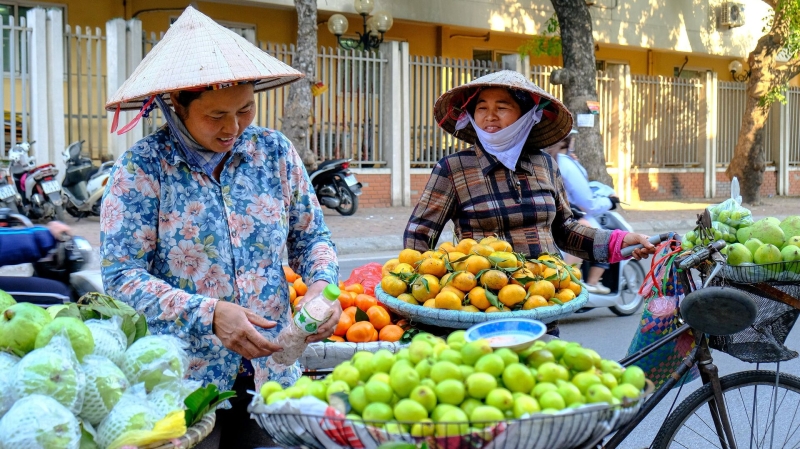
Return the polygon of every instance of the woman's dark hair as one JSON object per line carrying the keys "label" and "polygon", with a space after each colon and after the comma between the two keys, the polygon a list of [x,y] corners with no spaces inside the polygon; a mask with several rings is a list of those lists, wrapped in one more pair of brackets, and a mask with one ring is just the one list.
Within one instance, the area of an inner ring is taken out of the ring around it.
{"label": "woman's dark hair", "polygon": [[[518,104],[521,110],[521,114],[523,115],[530,111],[534,106],[535,104],[530,92],[523,90],[517,89],[505,88],[509,93],[514,101]],[[474,117],[474,112],[477,105],[479,94],[477,91],[466,107],[467,111]],[[499,86],[497,87],[504,88]]]}
{"label": "woman's dark hair", "polygon": [[[188,111],[189,105],[194,101],[200,97],[205,91],[198,91],[180,90],[175,96],[176,101],[183,109]],[[181,119],[185,119],[185,117],[181,117]]]}

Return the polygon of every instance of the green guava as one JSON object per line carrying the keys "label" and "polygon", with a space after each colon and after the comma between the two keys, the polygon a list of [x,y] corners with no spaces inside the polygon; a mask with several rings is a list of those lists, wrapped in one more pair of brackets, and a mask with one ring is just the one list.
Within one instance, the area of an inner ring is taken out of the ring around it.
{"label": "green guava", "polygon": [[81,366],[86,376],[86,385],[84,391],[84,401],[80,416],[96,427],[110,412],[122,396],[125,390],[129,387],[129,383],[123,372],[110,360],[102,356],[88,355]]}
{"label": "green guava", "polygon": [[40,395],[31,395],[18,400],[5,416],[0,421],[0,447],[15,448],[60,449],[77,447],[81,437],[80,423],[70,411],[51,397]]}
{"label": "green guava", "polygon": [[72,317],[58,317],[44,327],[36,337],[35,348],[40,348],[46,346],[55,335],[64,330],[69,338],[71,345],[79,362],[83,361],[84,356],[90,354],[94,351],[95,345],[94,339],[90,330],[80,319]]}
{"label": "green guava", "polygon": [[16,300],[10,295],[4,291],[0,289],[0,314],[8,308],[16,304],[17,304]]}
{"label": "green guava", "polygon": [[183,379],[188,363],[188,359],[185,353],[178,345],[173,337],[158,335],[151,335],[138,340],[125,352],[122,369],[131,384],[144,383],[148,393],[156,386],[164,382]]}
{"label": "green guava", "polygon": [[26,356],[16,365],[13,383],[14,394],[19,398],[37,394],[49,396],[56,400],[76,415],[81,408],[85,383],[85,375],[80,367],[71,356],[65,356],[65,351],[69,351],[68,342],[62,336],[57,336],[58,343],[34,350]]}
{"label": "green guava", "polygon": [[36,338],[41,329],[52,321],[51,317],[45,309],[32,303],[19,303],[9,307],[0,314],[0,350],[7,350],[19,356],[22,356],[32,351],[35,347]]}

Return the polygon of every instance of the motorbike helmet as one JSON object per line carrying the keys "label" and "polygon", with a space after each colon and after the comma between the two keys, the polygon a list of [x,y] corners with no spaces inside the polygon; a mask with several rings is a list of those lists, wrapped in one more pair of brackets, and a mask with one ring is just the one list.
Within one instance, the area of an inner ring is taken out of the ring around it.
{"label": "motorbike helmet", "polygon": [[8,157],[10,164],[10,169],[13,174],[18,174],[26,172],[35,167],[35,157],[29,155],[30,144],[26,143],[13,145],[9,150]]}
{"label": "motorbike helmet", "polygon": [[90,243],[85,238],[77,237],[70,237],[65,240],[57,240],[56,246],[49,252],[47,256],[34,263],[33,266],[37,276],[58,281],[63,283],[69,285],[70,281],[70,274],[79,271],[92,260],[92,248]]}

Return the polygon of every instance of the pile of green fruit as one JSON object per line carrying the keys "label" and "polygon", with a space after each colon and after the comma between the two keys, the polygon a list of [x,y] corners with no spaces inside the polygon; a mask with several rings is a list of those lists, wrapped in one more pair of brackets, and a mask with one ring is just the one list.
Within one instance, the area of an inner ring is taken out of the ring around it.
{"label": "pile of green fruit", "polygon": [[[25,447],[49,449],[120,447],[115,441],[132,431],[150,432],[157,422],[173,412],[184,409],[184,399],[191,391],[182,391],[183,386],[194,387],[183,380],[188,371],[188,356],[174,338],[165,336],[148,336],[144,318],[128,306],[104,295],[88,298],[80,305],[72,304],[45,309],[30,303],[17,303],[4,292],[0,291],[0,448]],[[141,407],[115,407],[135,385],[141,389]],[[186,427],[181,416],[179,425]]]}
{"label": "pile of green fruit", "polygon": [[594,403],[617,404],[640,397],[646,382],[644,372],[636,366],[624,368],[615,361],[602,359],[596,352],[577,343],[555,339],[548,342],[538,341],[520,353],[507,349],[493,350],[486,340],[464,342],[465,331],[455,331],[446,340],[424,333],[416,335],[409,346],[394,354],[385,350],[356,353],[351,360],[338,365],[331,374],[322,380],[301,379],[293,386],[283,389],[279,383],[270,380],[261,387],[261,394],[267,405],[289,399],[313,396],[329,404],[351,419],[382,427],[389,433],[410,434],[415,437],[445,437],[461,435],[511,419],[523,418],[540,413],[552,414],[568,408],[575,408]]}
{"label": "pile of green fruit", "polygon": [[[740,266],[770,264],[781,262],[798,262],[786,266],[786,269],[800,273],[800,216],[794,215],[788,217],[782,221],[772,217],[762,219],[748,226],[740,226],[732,236],[730,232],[717,234],[720,223],[714,222],[715,234],[715,239],[721,238],[730,243],[723,251],[727,256],[727,263],[732,266]],[[694,230],[684,236],[683,249],[690,249],[696,244],[707,244],[707,241],[699,242],[699,236]]]}

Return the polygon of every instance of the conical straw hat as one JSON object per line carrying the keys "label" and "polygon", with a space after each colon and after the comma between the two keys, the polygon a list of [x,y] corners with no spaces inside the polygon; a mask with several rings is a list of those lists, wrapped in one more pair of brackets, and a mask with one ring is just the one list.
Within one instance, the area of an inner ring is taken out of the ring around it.
{"label": "conical straw hat", "polygon": [[302,73],[266,53],[235,33],[216,23],[210,18],[189,6],[169,29],[162,39],[146,56],[133,73],[107,102],[106,109],[139,110],[148,99],[154,95],[195,88],[245,81],[254,82],[256,92],[281,86],[305,77]]}
{"label": "conical straw hat", "polygon": [[434,108],[434,116],[437,122],[444,130],[467,143],[474,144],[477,139],[476,133],[471,123],[461,130],[456,130],[456,123],[461,113],[467,113],[465,107],[469,100],[478,89],[492,87],[502,87],[526,91],[538,99],[537,104],[550,101],[544,109],[542,120],[533,127],[526,142],[538,148],[544,148],[558,142],[568,135],[572,129],[573,121],[571,113],[557,98],[545,91],[516,71],[503,70],[477,78],[466,84],[454,88],[442,94],[436,102]]}

